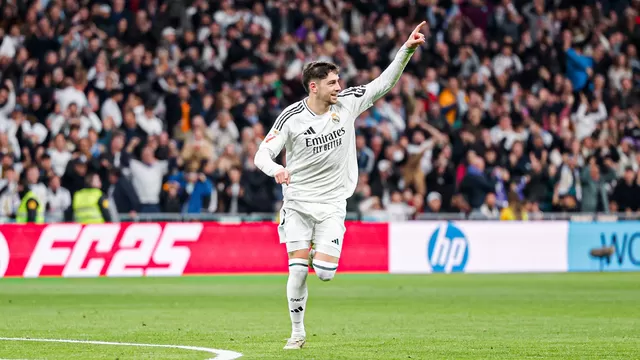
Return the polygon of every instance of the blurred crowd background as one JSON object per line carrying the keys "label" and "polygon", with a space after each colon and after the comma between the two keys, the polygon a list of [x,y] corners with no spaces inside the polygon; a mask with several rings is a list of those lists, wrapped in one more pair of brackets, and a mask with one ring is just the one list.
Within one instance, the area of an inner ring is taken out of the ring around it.
{"label": "blurred crowd background", "polygon": [[0,162],[0,217],[11,218],[20,204],[19,183],[43,195],[50,220],[62,219],[74,193],[85,186],[85,175],[99,173],[113,212],[126,216],[156,213],[201,214],[277,213],[282,195],[280,187],[252,164],[256,149],[282,109],[306,96],[300,81],[304,62],[323,59],[340,65],[342,88],[369,82],[388,65],[416,23],[427,20],[427,43],[413,56],[397,86],[356,120],[360,181],[347,209],[366,218],[398,220],[448,212],[493,219],[527,219],[545,212],[636,213],[640,207],[640,1],[500,0],[312,0],[290,1],[67,0],[2,1],[0,24]]}

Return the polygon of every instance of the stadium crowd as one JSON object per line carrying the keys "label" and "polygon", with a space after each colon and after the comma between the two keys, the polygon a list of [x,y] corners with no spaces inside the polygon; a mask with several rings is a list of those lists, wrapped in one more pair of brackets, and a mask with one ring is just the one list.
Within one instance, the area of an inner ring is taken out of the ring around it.
{"label": "stadium crowd", "polygon": [[340,65],[342,88],[371,81],[387,66],[416,22],[428,20],[427,44],[416,52],[396,87],[356,120],[360,181],[347,209],[373,218],[408,219],[423,213],[460,212],[492,218],[517,219],[541,212],[637,212],[640,208],[640,1],[499,0],[303,0],[299,1],[111,0],[3,0],[0,33],[0,150],[1,156],[0,217],[11,218],[20,204],[20,190],[27,187],[43,196],[50,219],[63,219],[74,193],[84,187],[87,173],[99,173],[113,213],[276,213],[282,189],[252,164],[257,147],[282,109],[305,96],[300,73],[306,61],[327,60]]}

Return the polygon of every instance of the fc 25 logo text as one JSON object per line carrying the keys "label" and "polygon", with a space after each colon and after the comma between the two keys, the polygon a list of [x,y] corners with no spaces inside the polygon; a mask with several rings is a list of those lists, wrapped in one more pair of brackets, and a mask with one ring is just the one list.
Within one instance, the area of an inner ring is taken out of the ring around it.
{"label": "fc 25 logo text", "polygon": [[[115,277],[162,276],[181,276],[191,256],[191,250],[185,245],[176,245],[176,242],[197,242],[204,226],[200,223],[167,223],[163,229],[160,224],[146,223],[126,226],[122,235],[118,236],[122,226],[118,224],[96,224],[92,225],[68,224],[56,224],[47,226],[42,232],[23,273],[23,277],[38,277],[46,266],[63,266],[62,277],[96,277],[102,274]],[[111,258],[90,255],[90,252],[98,253],[114,253]]]}

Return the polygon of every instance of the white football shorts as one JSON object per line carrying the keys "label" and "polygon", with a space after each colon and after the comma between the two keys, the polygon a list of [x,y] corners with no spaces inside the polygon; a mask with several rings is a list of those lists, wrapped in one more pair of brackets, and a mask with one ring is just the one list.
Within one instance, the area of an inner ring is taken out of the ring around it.
{"label": "white football shorts", "polygon": [[286,243],[288,252],[310,248],[311,244],[315,244],[315,251],[336,257],[340,257],[345,232],[346,206],[346,201],[327,204],[317,204],[295,201],[286,201],[280,212],[280,222],[278,229],[280,243]]}

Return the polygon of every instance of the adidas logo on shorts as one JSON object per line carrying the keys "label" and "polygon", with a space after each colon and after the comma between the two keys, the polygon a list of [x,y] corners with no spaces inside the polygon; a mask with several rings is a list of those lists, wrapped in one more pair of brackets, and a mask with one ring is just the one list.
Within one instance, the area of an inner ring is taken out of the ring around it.
{"label": "adidas logo on shorts", "polygon": [[339,239],[335,238],[337,239],[332,240],[331,242],[337,245],[340,245],[340,243]]}

